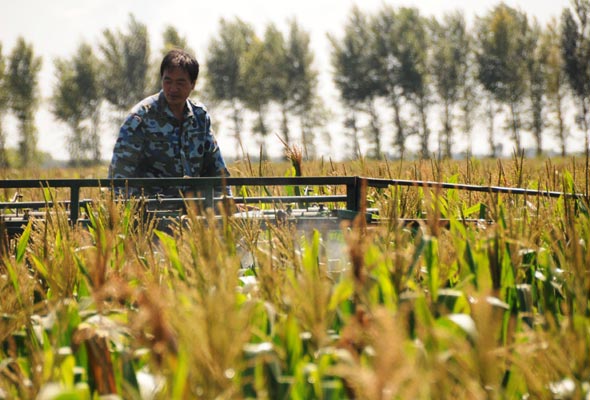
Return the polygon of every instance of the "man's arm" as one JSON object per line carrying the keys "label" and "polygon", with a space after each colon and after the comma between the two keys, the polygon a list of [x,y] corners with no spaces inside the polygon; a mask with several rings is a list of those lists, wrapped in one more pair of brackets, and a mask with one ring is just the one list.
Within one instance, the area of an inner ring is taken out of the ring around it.
{"label": "man's arm", "polygon": [[[136,114],[130,114],[125,120],[120,128],[117,140],[114,147],[112,158],[109,168],[108,178],[129,178],[141,176],[138,170],[143,154],[143,148],[142,119]],[[131,188],[129,194],[137,194],[137,189]],[[119,187],[115,189],[119,195],[123,189]]]}

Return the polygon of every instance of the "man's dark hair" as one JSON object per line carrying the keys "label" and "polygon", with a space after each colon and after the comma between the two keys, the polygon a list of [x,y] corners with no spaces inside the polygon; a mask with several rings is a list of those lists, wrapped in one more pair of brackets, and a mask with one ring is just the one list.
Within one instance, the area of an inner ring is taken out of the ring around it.
{"label": "man's dark hair", "polygon": [[162,61],[160,69],[160,75],[162,78],[165,71],[170,68],[179,68],[185,70],[189,75],[191,83],[195,83],[197,79],[199,72],[199,64],[195,57],[181,49],[173,49],[167,53]]}

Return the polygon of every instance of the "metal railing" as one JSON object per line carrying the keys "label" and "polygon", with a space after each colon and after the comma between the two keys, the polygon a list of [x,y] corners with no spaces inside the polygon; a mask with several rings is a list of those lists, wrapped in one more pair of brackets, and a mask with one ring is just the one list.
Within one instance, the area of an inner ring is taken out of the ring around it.
{"label": "metal railing", "polygon": [[[251,187],[258,186],[262,187],[277,186],[324,186],[329,185],[345,187],[345,195],[257,196],[247,197],[237,196],[231,197],[236,204],[259,203],[288,202],[338,202],[346,204],[346,210],[359,211],[361,194],[359,181],[364,178],[354,177],[262,177],[250,178],[236,177],[220,178],[216,177],[198,178],[140,178],[118,179],[32,179],[0,180],[0,189],[17,189],[34,188],[69,189],[70,199],[59,203],[68,208],[70,221],[74,222],[78,220],[80,213],[80,207],[92,201],[87,199],[80,200],[80,193],[83,188],[116,188],[184,187],[186,192],[192,192],[200,197],[191,200],[200,200],[208,207],[212,206],[219,197],[215,197],[215,188],[224,187]],[[40,201],[30,201],[14,202],[0,202],[0,209],[14,209],[41,208],[54,205],[50,202]],[[183,198],[169,199],[147,199],[152,202],[182,202]]]}
{"label": "metal railing", "polygon": [[[347,211],[360,212],[366,188],[386,188],[392,186],[406,186],[475,191],[479,192],[551,197],[588,198],[582,194],[495,186],[485,186],[427,181],[371,178],[356,176],[317,176],[313,177],[240,177],[164,178],[95,179],[30,179],[0,180],[0,189],[49,188],[55,189],[64,188],[69,190],[69,199],[60,203],[69,209],[69,220],[74,224],[80,216],[80,209],[93,201],[89,199],[79,199],[82,188],[101,188],[105,189],[120,188],[183,187],[186,192],[194,192],[198,197],[191,199],[201,201],[207,207],[212,207],[219,197],[215,197],[215,189],[221,187],[253,187],[290,186],[296,187],[325,186],[340,186],[344,188],[343,195],[258,196],[249,197],[235,196],[231,197],[235,204],[292,202],[303,203],[324,203],[329,202],[344,203]],[[0,211],[7,209],[43,208],[54,205],[49,201],[25,202],[0,202]],[[159,200],[155,199],[147,200],[154,202],[184,202],[183,198]]]}

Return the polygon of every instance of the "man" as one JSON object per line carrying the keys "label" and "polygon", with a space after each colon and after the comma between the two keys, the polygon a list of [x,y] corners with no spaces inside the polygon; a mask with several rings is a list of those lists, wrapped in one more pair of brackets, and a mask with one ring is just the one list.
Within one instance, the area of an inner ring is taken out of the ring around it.
{"label": "man", "polygon": [[[160,66],[162,89],[159,93],[146,98],[134,106],[122,125],[114,148],[108,174],[109,178],[196,177],[230,176],[211,128],[210,118],[204,106],[193,101],[189,97],[195,86],[199,71],[199,64],[193,56],[182,50],[175,49],[167,53]],[[143,194],[150,195],[158,194],[179,197],[179,188],[146,188]],[[142,193],[136,188],[129,188],[129,195],[136,195]],[[118,192],[122,192],[122,188],[118,188]]]}

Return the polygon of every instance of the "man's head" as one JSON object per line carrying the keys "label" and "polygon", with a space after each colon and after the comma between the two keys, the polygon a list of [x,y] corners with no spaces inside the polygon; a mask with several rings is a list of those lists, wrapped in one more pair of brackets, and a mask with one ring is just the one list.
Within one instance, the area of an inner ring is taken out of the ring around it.
{"label": "man's head", "polygon": [[160,70],[164,95],[171,109],[176,113],[181,113],[187,99],[195,86],[199,71],[199,65],[197,61],[194,57],[182,50],[178,49],[174,49],[167,53],[162,62]]}
{"label": "man's head", "polygon": [[195,85],[199,72],[199,64],[195,57],[181,49],[173,49],[167,53],[162,61],[160,69],[160,75],[162,79],[165,72],[168,69],[178,68],[187,72],[192,84]]}

